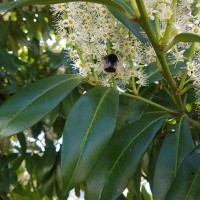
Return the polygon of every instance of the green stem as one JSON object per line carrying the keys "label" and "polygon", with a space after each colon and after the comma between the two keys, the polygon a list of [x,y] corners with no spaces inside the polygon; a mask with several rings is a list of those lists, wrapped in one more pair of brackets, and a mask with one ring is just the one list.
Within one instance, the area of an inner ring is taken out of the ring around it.
{"label": "green stem", "polygon": [[172,3],[172,10],[173,14],[172,14],[170,19],[168,21],[167,26],[165,30],[164,36],[162,42],[161,46],[162,44],[162,46],[166,46],[167,42],[168,43],[171,33],[172,28],[173,26],[173,22],[175,15],[176,11],[175,13],[175,9],[177,2],[177,0],[173,0]]}
{"label": "green stem", "polygon": [[37,191],[35,185],[34,186],[33,174],[31,172],[30,176],[30,180],[33,191]]}
{"label": "green stem", "polygon": [[199,13],[200,9],[200,8],[196,7],[197,4],[200,3],[200,0],[195,0],[194,2],[194,6],[193,15],[197,15]]}
{"label": "green stem", "polygon": [[186,82],[185,81],[187,77],[187,74],[188,72],[186,68],[183,73],[183,75],[181,79],[181,81],[177,90],[177,92],[178,94],[180,90],[181,91],[183,88]]}
{"label": "green stem", "polygon": [[112,79],[113,87],[115,90],[119,90],[117,88],[117,84],[114,76],[116,75],[112,74]]}
{"label": "green stem", "polygon": [[161,55],[157,54],[157,56],[161,65],[163,72],[164,77],[165,77],[168,82],[168,83],[172,89],[173,91],[177,91],[176,90],[177,87],[175,82],[169,69],[166,59],[164,55]]}
{"label": "green stem", "polygon": [[[138,95],[138,91],[136,85],[135,78],[133,77],[131,77],[131,85],[133,92],[133,94]],[[129,58],[129,62],[131,70],[134,68],[133,63],[130,55]]]}
{"label": "green stem", "polygon": [[139,11],[135,0],[130,0],[130,3],[133,11],[135,15],[135,16],[139,18],[140,16],[140,12]]}
{"label": "green stem", "polygon": [[157,56],[159,60],[163,70],[163,74],[169,85],[172,91],[172,95],[173,95],[178,109],[183,111],[185,110],[181,99],[179,95],[177,95],[177,88],[176,83],[173,78],[168,66],[166,59],[164,55],[157,54]]}
{"label": "green stem", "polygon": [[173,95],[172,95],[168,89],[164,86],[163,87],[164,91],[168,94],[173,101],[175,104],[176,102]]}
{"label": "green stem", "polygon": [[188,84],[190,85],[187,85],[184,89],[179,92],[179,95],[183,95],[184,94],[189,90],[195,87],[194,86],[193,84]]}
{"label": "green stem", "polygon": [[190,125],[191,125],[200,129],[200,122],[198,121],[196,121],[188,117],[188,118]]}
{"label": "green stem", "polygon": [[133,92],[134,95],[138,95],[138,91],[136,87],[135,78],[133,77],[131,77],[131,85]]}
{"label": "green stem", "polygon": [[83,65],[85,66],[85,62],[82,56],[82,53],[79,48],[77,44],[74,46],[75,51],[76,50],[82,64]]}
{"label": "green stem", "polygon": [[160,25],[159,18],[158,17],[158,13],[156,13],[154,14],[155,20],[154,19],[156,28],[157,38],[159,42],[161,38]]}
{"label": "green stem", "polygon": [[93,72],[92,72],[97,83],[99,82],[98,75],[97,74],[93,69]]}
{"label": "green stem", "polygon": [[195,52],[195,48],[196,44],[195,42],[192,42],[191,46],[190,46],[188,58],[191,59],[193,56]]}
{"label": "green stem", "polygon": [[109,54],[112,53],[111,44],[109,40],[108,40],[106,44],[107,50],[108,55]]}
{"label": "green stem", "polygon": [[[92,74],[94,77],[96,82],[97,82],[98,84],[99,80],[98,76],[95,70],[92,70]],[[90,62],[94,64],[94,60],[92,56],[92,54],[89,58]]]}
{"label": "green stem", "polygon": [[176,112],[172,110],[160,105],[160,104],[155,103],[151,101],[140,96],[134,95],[127,93],[122,93],[120,94],[134,99],[136,99],[142,101],[161,110],[171,113],[175,113]]}
{"label": "green stem", "polygon": [[167,50],[169,50],[176,44],[178,43],[174,40],[172,40],[160,53],[160,54],[164,54],[163,55],[169,51]]}
{"label": "green stem", "polygon": [[148,36],[155,50],[159,48],[159,44],[157,39],[151,26],[151,24],[147,14],[143,0],[135,0],[137,4],[141,16],[139,22],[141,26],[144,30]]}
{"label": "green stem", "polygon": [[[176,95],[176,87],[177,89],[176,83],[173,78],[166,60],[165,55],[160,53],[161,49],[160,48],[159,43],[155,36],[153,31],[148,17],[147,14],[143,0],[136,0],[141,16],[141,25],[144,30],[149,38],[154,49],[157,55],[157,57],[159,61],[162,68],[162,71],[163,75],[167,81],[173,93],[174,98],[176,102],[178,109],[184,111],[184,107],[181,99],[180,96]],[[177,1],[173,1],[173,3],[175,2]]]}
{"label": "green stem", "polygon": [[156,66],[157,66],[160,73],[163,73],[163,70],[161,65],[157,57],[156,60]]}

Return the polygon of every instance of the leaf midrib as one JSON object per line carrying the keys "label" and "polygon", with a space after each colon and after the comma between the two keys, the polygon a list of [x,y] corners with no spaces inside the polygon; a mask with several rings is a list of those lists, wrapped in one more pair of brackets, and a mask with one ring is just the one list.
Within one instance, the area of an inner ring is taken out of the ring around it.
{"label": "leaf midrib", "polygon": [[197,177],[198,177],[200,172],[200,168],[199,168],[195,176],[194,177],[194,178],[191,185],[188,190],[187,195],[185,199],[186,200],[187,200],[189,196],[193,186],[196,181]]}
{"label": "leaf midrib", "polygon": [[92,125],[95,120],[95,118],[99,110],[100,106],[105,98],[108,92],[110,92],[111,88],[110,89],[106,91],[99,102],[98,106],[97,106],[93,116],[90,123],[89,127],[85,133],[84,135],[85,135],[83,139],[83,141],[80,146],[80,151],[78,152],[80,152],[77,159],[76,164],[71,177],[69,182],[67,186],[68,189],[70,185],[73,179],[73,178],[78,166],[78,164],[82,156],[86,142],[88,138],[88,135],[90,135],[90,131],[92,127]]}
{"label": "leaf midrib", "polygon": [[150,123],[147,127],[143,129],[131,140],[121,153],[118,157],[118,158],[114,163],[114,164],[109,173],[106,180],[104,185],[102,189],[102,191],[103,191],[108,181],[110,176],[113,172],[115,167],[119,161],[123,156],[124,154],[132,143],[140,136],[142,132],[148,128],[157,121],[161,119],[161,116],[158,120],[158,118]]}
{"label": "leaf midrib", "polygon": [[183,118],[181,118],[181,120],[178,126],[177,140],[176,149],[175,163],[174,170],[174,176],[175,178],[178,168],[178,164],[179,150],[180,142],[181,134],[180,136],[181,132],[181,127],[183,122]]}
{"label": "leaf midrib", "polygon": [[40,95],[38,95],[34,98],[21,109],[19,109],[19,110],[15,115],[14,114],[12,118],[9,119],[11,120],[7,120],[9,121],[2,127],[4,128],[2,128],[0,133],[13,121],[16,117],[17,116],[24,110],[37,100],[43,95],[49,91],[53,89],[59,85],[64,84],[62,83],[67,82],[73,79],[80,78],[78,77],[73,77],[69,79],[68,79],[58,83],[59,84],[56,84],[51,87],[47,90],[43,91]]}

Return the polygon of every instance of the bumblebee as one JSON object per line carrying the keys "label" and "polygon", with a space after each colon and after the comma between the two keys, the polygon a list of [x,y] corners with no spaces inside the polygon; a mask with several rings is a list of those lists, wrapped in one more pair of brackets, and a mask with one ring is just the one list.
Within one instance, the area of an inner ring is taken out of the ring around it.
{"label": "bumblebee", "polygon": [[104,57],[105,62],[104,69],[106,72],[111,73],[112,73],[116,72],[118,61],[118,57],[114,54],[108,54],[108,55]]}

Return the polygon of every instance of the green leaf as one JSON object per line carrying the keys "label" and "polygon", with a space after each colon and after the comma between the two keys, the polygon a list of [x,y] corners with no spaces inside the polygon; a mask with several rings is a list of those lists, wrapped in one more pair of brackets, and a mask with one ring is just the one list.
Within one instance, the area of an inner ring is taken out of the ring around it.
{"label": "green leaf", "polygon": [[13,193],[12,191],[10,195],[12,200],[22,200],[20,199],[27,200],[43,200],[43,198],[41,198],[39,193],[37,192],[39,191],[35,191],[33,192],[24,188],[19,188],[15,191],[14,189]]}
{"label": "green leaf", "polygon": [[163,53],[165,53],[169,50],[175,45],[180,42],[196,42],[200,43],[200,36],[198,34],[186,33],[181,33],[177,35],[176,35],[169,45],[167,46],[166,47],[163,51]]}
{"label": "green leaf", "polygon": [[49,145],[47,148],[46,148],[44,153],[40,160],[37,163],[38,171],[37,176],[36,178],[38,179],[39,183],[44,177],[45,176],[51,171],[54,165],[56,159],[56,155],[55,148],[54,144]]}
{"label": "green leaf", "polygon": [[[120,96],[121,98],[119,99],[124,100],[125,105],[121,105],[120,108],[119,116],[117,121],[116,128],[117,130],[124,126],[125,124],[129,124],[140,119],[143,114],[145,110],[148,106],[148,104],[138,100],[134,100],[126,97],[124,96]],[[141,92],[141,96],[149,100],[151,100],[155,92],[155,86],[151,86],[147,88],[146,88]]]}
{"label": "green leaf", "polygon": [[153,200],[152,196],[150,195],[152,194],[149,194],[144,186],[143,185],[141,191],[142,189],[141,193],[142,191],[142,196],[143,196],[145,200]]}
{"label": "green leaf", "polygon": [[59,113],[59,105],[57,106],[48,113],[43,119],[43,120],[46,126],[47,125],[49,127],[53,125]]}
{"label": "green leaf", "polygon": [[154,174],[156,164],[160,150],[161,149],[162,139],[161,137],[156,137],[152,142],[149,148],[149,154],[148,152],[149,158],[148,171],[147,178],[148,176],[148,181],[150,185],[151,186],[152,186]]}
{"label": "green leaf", "polygon": [[[159,68],[156,63],[151,63],[145,67],[144,66],[144,70],[148,78],[148,83],[150,84],[160,80],[164,79],[164,78],[162,74],[159,70]],[[186,64],[182,62],[178,62],[175,64],[170,64],[170,60],[168,63],[169,63],[169,68],[173,76],[174,75],[178,73],[178,72],[182,72],[183,70],[186,65]]]}
{"label": "green leaf", "polygon": [[[194,147],[194,146],[190,130],[187,119],[184,115],[180,120],[180,122],[175,125],[175,133],[171,133],[166,136],[160,151],[155,169],[153,181],[152,185],[152,189],[154,197],[155,200],[164,200],[173,180],[176,175],[179,168],[182,162],[186,155],[187,155],[191,152]],[[177,198],[180,199],[182,198]]]}
{"label": "green leaf", "polygon": [[138,167],[138,165],[145,151],[149,145],[155,135],[162,125],[164,118],[163,116],[154,114],[149,115],[145,115],[139,120],[128,126],[127,126],[114,135],[112,139],[108,145],[94,169],[86,181],[86,195],[88,199],[103,200],[113,200],[123,192],[126,187],[128,183],[129,178],[134,174]]}
{"label": "green leaf", "polygon": [[7,46],[7,42],[9,33],[9,27],[10,29],[9,24],[9,22],[7,21],[1,21],[0,23],[0,27],[4,27],[1,29],[0,36],[0,46],[4,46],[3,47]]}
{"label": "green leaf", "polygon": [[[57,155],[57,158],[55,166],[55,191],[58,197],[61,197],[58,199],[63,199],[61,198],[62,194],[62,187],[63,189],[62,183],[62,179],[61,166],[60,159],[60,155],[61,154]],[[68,197],[64,198],[67,199],[67,198]]]}
{"label": "green leaf", "polygon": [[32,154],[34,155],[28,154],[27,155],[25,159],[26,166],[26,170],[27,170],[31,177],[37,177],[37,179],[39,179],[39,175],[37,174],[41,174],[40,171],[40,167],[38,167],[38,163],[42,161],[41,160],[42,158],[37,154]]}
{"label": "green leaf", "polygon": [[76,88],[62,101],[60,110],[63,116],[66,117],[69,113],[74,104],[80,96],[80,92],[79,92],[78,88]]}
{"label": "green leaf", "polygon": [[42,196],[47,195],[48,197],[52,197],[54,192],[55,176],[53,169],[52,171],[48,173],[43,176],[42,181],[41,179],[39,184],[38,182],[38,187],[37,185],[39,191]]}
{"label": "green leaf", "polygon": [[160,71],[159,73],[159,69],[157,65],[155,64],[157,63],[151,63],[144,68],[146,74],[148,78],[148,83],[155,83],[153,82],[158,81],[162,79],[163,79],[163,77],[161,73]]}
{"label": "green leaf", "polygon": [[27,154],[26,153],[27,148],[26,139],[24,133],[21,133],[17,134],[17,137],[19,141],[20,145],[20,153],[23,155]]}
{"label": "green leaf", "polygon": [[126,200],[126,197],[122,194],[115,200]]}
{"label": "green leaf", "polygon": [[[149,40],[144,36],[142,28],[140,27],[138,23],[129,17],[120,12],[116,12],[116,8],[112,6],[108,5],[107,6],[108,8],[115,18],[116,17],[120,22],[121,20],[122,24],[126,26],[142,43],[149,43]],[[118,0],[118,2],[121,2],[121,5],[126,9],[129,14],[133,16],[135,14],[132,11],[132,10],[128,4],[127,5],[125,1]]]}
{"label": "green leaf", "polygon": [[200,36],[196,34],[188,33],[181,33],[177,35],[176,35],[173,40],[174,40],[175,43],[182,42],[200,42]]}
{"label": "green leaf", "polygon": [[166,200],[179,200],[177,199],[186,200],[195,200],[200,199],[200,192],[199,188],[200,180],[200,146],[198,145],[184,160],[178,172],[170,189],[166,198]]}
{"label": "green leaf", "polygon": [[17,69],[20,65],[24,64],[26,63],[24,63],[17,58],[17,57],[13,55],[8,53],[8,52],[5,48],[0,46],[0,66],[3,66],[9,73],[14,75],[17,71]]}
{"label": "green leaf", "polygon": [[[35,0],[16,0],[18,1],[13,1],[5,3],[1,3],[0,6],[0,12],[4,12],[19,6],[24,6],[36,4],[51,4],[62,3],[73,2],[73,0],[39,0],[41,1]],[[125,15],[130,16],[129,14],[124,7],[124,1],[122,0],[112,0],[106,1],[108,0],[104,0],[98,1],[100,0],[87,0],[87,2],[91,2],[104,4],[114,8],[116,9],[116,11],[123,13]],[[78,0],[81,1],[86,1],[84,0]]]}
{"label": "green leaf", "polygon": [[22,131],[27,128],[33,125],[46,115],[49,111],[55,108],[70,92],[72,90],[82,81],[81,77],[73,75],[59,75],[51,77],[39,81],[26,87],[19,92],[14,95],[6,102],[0,107],[0,139]]}
{"label": "green leaf", "polygon": [[63,180],[64,192],[68,191],[73,187],[84,180],[94,166],[100,155],[110,139],[112,135],[115,125],[117,115],[118,107],[118,92],[110,88],[105,88],[99,86],[92,89],[81,97],[75,104],[68,116],[65,126],[63,136],[63,141],[61,153],[61,168],[63,176]]}

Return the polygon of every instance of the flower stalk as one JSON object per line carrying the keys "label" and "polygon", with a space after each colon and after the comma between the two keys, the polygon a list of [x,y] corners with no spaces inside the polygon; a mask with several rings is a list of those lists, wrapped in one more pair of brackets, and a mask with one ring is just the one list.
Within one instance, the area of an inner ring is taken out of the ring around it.
{"label": "flower stalk", "polygon": [[160,110],[170,113],[174,114],[176,113],[175,111],[165,107],[161,105],[151,101],[140,96],[127,93],[121,93],[121,95],[126,96],[130,98],[136,99],[146,103],[150,105],[159,109]]}

